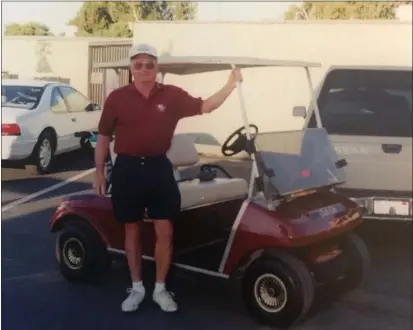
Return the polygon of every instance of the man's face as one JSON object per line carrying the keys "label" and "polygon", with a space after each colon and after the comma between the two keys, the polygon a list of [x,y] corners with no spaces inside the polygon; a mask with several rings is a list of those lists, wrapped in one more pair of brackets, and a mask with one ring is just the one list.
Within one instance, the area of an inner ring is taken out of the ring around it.
{"label": "man's face", "polygon": [[132,75],[135,81],[142,83],[152,83],[156,81],[158,70],[158,64],[156,59],[148,55],[141,54],[143,55],[138,55],[132,58],[130,68]]}

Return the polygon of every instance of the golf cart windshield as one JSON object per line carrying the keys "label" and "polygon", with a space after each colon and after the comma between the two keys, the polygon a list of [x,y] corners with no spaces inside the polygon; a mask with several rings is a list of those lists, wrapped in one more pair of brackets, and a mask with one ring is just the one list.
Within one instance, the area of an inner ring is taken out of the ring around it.
{"label": "golf cart windshield", "polygon": [[260,174],[263,175],[265,186],[265,194],[286,196],[290,194],[338,184],[345,181],[344,169],[339,166],[339,160],[324,128],[312,128],[305,130],[263,133],[259,133],[255,138],[255,147],[257,151],[257,159]]}

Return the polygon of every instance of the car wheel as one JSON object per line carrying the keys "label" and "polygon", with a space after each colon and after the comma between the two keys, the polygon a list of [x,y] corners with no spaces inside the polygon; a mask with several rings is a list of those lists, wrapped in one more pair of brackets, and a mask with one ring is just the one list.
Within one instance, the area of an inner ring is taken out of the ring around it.
{"label": "car wheel", "polygon": [[42,174],[50,173],[53,165],[55,148],[54,143],[54,139],[52,133],[45,131],[40,136],[36,145],[33,156],[36,167],[39,173]]}
{"label": "car wheel", "polygon": [[348,265],[347,270],[342,281],[341,281],[342,290],[348,291],[355,290],[361,286],[365,280],[370,270],[371,264],[371,260],[369,252],[367,247],[363,240],[357,235],[351,232],[347,237],[347,238],[344,244],[343,253],[346,260],[346,264]]}
{"label": "car wheel", "polygon": [[69,281],[84,282],[95,282],[99,280],[108,268],[110,264],[110,260],[105,245],[98,235],[86,226],[70,224],[62,229],[56,243],[56,256],[59,266],[61,274]]}
{"label": "car wheel", "polygon": [[287,328],[301,319],[308,311],[312,304],[314,297],[315,285],[312,277],[308,269],[303,263],[291,256],[283,255],[277,258],[258,260],[249,267],[243,279],[242,289],[244,303],[249,313],[259,321],[265,325],[281,328]]}

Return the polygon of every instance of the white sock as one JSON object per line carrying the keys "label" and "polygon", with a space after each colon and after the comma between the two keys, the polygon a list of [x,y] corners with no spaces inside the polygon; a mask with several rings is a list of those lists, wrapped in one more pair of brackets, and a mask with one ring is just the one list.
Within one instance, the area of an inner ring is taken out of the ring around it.
{"label": "white sock", "polygon": [[156,292],[160,292],[164,290],[165,290],[165,283],[160,282],[156,282],[155,284],[155,288],[154,291]]}
{"label": "white sock", "polygon": [[139,291],[140,292],[144,292],[145,290],[144,285],[143,287],[143,283],[142,281],[138,281],[136,282],[132,282],[132,286],[133,290]]}

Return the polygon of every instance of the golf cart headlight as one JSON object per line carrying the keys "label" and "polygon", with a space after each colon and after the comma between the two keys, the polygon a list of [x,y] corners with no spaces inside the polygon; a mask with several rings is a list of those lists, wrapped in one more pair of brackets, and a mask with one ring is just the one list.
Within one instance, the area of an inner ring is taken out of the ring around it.
{"label": "golf cart headlight", "polygon": [[368,200],[364,199],[352,198],[349,199],[355,202],[360,209],[362,215],[368,213],[369,207],[369,205]]}

